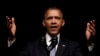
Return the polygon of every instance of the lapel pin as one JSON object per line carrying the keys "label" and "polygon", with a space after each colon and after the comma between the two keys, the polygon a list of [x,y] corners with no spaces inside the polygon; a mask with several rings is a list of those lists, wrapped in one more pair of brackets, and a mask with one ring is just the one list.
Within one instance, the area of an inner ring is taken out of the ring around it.
{"label": "lapel pin", "polygon": [[65,47],[65,45],[61,45],[64,47]]}

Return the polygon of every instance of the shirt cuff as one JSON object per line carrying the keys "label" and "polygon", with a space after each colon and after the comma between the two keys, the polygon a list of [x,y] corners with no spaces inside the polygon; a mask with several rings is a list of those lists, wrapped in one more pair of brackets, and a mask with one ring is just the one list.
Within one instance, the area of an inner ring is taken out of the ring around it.
{"label": "shirt cuff", "polygon": [[10,42],[8,37],[8,47],[10,47],[16,40],[16,38],[15,38],[12,40]]}
{"label": "shirt cuff", "polygon": [[94,47],[94,42],[92,45],[88,45],[88,49],[90,53],[92,51]]}

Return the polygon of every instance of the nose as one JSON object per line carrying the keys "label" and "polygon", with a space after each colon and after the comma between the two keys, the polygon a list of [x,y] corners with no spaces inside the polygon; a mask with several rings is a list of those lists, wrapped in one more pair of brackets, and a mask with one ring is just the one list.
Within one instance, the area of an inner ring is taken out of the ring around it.
{"label": "nose", "polygon": [[55,17],[53,17],[52,20],[52,24],[55,24],[56,22]]}

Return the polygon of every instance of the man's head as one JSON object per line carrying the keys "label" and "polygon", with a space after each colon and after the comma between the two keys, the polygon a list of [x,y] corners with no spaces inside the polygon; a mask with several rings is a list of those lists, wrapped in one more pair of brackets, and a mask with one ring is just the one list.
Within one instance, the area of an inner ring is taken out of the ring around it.
{"label": "man's head", "polygon": [[57,35],[60,31],[61,27],[64,26],[65,22],[63,18],[63,16],[62,12],[59,8],[53,7],[51,7],[47,9],[45,13],[43,22],[42,22],[44,27],[48,28],[47,29],[47,32],[51,35]]}

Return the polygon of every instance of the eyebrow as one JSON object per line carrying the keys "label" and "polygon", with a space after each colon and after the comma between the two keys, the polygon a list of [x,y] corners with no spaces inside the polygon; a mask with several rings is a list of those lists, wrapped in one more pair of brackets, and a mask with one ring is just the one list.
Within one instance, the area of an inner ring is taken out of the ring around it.
{"label": "eyebrow", "polygon": [[50,16],[45,18],[50,19],[54,18],[53,17],[57,19],[63,18],[59,16]]}

